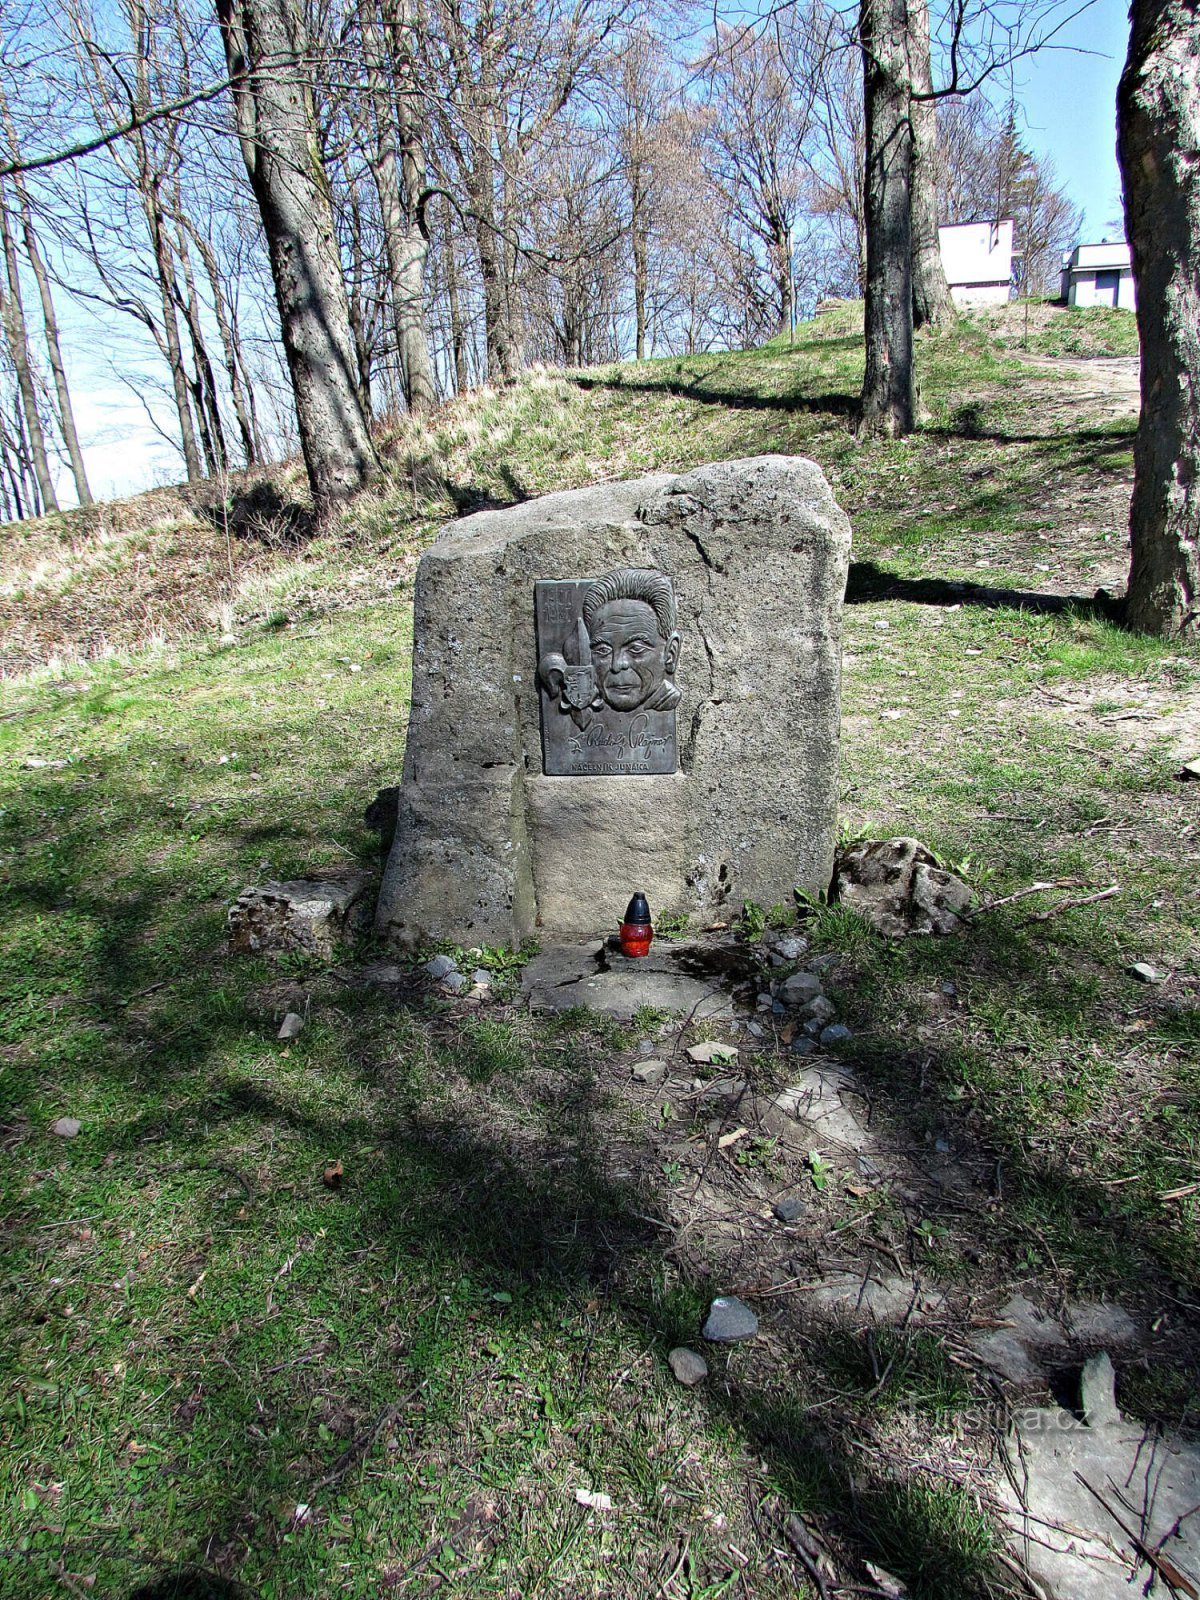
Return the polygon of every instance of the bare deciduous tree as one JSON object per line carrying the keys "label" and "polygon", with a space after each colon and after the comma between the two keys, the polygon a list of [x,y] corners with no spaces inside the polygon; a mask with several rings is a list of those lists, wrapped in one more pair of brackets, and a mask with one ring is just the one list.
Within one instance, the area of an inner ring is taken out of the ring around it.
{"label": "bare deciduous tree", "polygon": [[317,148],[306,33],[297,8],[290,0],[215,0],[232,85],[236,122],[246,167],[263,222],[305,461],[315,502],[321,511],[367,484],[381,470],[356,385],[344,281],[338,254],[328,179]]}

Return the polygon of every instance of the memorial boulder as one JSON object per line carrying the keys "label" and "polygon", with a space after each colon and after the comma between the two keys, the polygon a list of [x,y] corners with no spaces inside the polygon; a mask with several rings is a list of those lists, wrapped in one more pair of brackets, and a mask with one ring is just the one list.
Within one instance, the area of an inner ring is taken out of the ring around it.
{"label": "memorial boulder", "polygon": [[561,494],[465,519],[448,529],[423,556],[416,583],[412,704],[393,842],[377,909],[377,929],[390,943],[408,948],[434,941],[515,944],[529,936],[587,934],[615,929],[633,889],[644,889],[655,912],[708,918],[743,904],[789,902],[794,888],[815,892],[828,886],[834,856],[840,692],[840,628],[851,531],[818,466],[797,458],[764,457]]}

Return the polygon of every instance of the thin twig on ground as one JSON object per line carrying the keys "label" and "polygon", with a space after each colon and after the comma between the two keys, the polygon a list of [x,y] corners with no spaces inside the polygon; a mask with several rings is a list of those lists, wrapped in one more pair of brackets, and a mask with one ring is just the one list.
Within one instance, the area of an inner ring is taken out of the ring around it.
{"label": "thin twig on ground", "polygon": [[1108,888],[1089,895],[1069,897],[1054,906],[1033,914],[1027,919],[1029,923],[1043,923],[1068,910],[1078,908],[1108,900],[1120,893],[1120,885],[1112,884]]}

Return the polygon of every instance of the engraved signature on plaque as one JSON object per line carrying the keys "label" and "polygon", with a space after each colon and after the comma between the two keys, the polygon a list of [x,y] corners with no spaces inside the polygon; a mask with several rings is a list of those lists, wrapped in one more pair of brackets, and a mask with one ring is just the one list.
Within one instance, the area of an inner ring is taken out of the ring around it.
{"label": "engraved signature on plaque", "polygon": [[593,580],[540,581],[534,585],[544,774],[574,776],[674,773],[677,768],[676,709],[682,694],[674,679],[682,641],[676,627],[676,605],[670,579],[654,569],[619,568]]}

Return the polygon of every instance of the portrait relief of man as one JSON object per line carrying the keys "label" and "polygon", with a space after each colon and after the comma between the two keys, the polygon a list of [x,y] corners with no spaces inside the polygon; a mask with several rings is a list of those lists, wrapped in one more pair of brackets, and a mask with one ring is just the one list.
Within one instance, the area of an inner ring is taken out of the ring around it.
{"label": "portrait relief of man", "polygon": [[596,579],[540,580],[534,585],[544,773],[555,776],[597,776],[622,773],[656,775],[677,771],[676,710],[683,696],[675,677],[681,649],[674,592],[669,577],[651,568],[617,568]]}
{"label": "portrait relief of man", "polygon": [[681,643],[676,627],[676,609],[672,587],[667,577],[651,569],[617,569],[593,583],[584,596],[582,616],[589,643],[597,695],[609,706],[618,712],[674,710],[682,695],[674,679]]}

